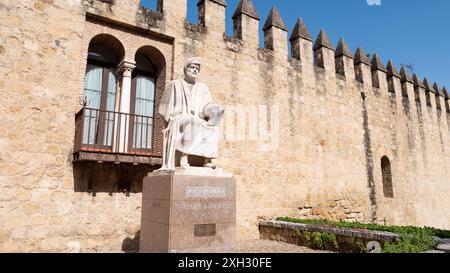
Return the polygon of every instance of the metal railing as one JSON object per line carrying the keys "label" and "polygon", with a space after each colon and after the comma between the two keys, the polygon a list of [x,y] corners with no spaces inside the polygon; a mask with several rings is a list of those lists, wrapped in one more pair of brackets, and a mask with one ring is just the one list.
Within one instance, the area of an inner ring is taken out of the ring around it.
{"label": "metal railing", "polygon": [[83,108],[76,114],[75,119],[76,130],[75,131],[75,142],[74,153],[81,151],[111,153],[133,155],[137,155],[152,156],[153,148],[153,117],[142,116],[138,115],[108,111],[99,109]]}

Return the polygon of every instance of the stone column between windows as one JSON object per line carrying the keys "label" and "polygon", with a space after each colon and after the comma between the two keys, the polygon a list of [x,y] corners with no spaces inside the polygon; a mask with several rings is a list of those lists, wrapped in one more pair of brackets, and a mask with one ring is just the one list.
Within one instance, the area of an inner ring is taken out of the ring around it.
{"label": "stone column between windows", "polygon": [[119,74],[122,74],[122,80],[120,96],[120,100],[119,113],[116,122],[118,122],[120,126],[118,135],[116,134],[115,140],[116,138],[115,152],[127,153],[129,148],[130,130],[130,121],[131,94],[132,72],[136,66],[134,61],[130,61],[124,60],[119,65],[117,70]]}

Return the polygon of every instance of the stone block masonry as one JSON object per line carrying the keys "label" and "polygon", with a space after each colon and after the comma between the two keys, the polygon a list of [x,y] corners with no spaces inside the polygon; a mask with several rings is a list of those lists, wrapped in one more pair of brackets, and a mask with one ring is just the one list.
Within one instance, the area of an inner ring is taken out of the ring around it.
{"label": "stone block masonry", "polygon": [[140,253],[220,253],[235,252],[236,246],[236,185],[234,179],[228,175],[215,175],[211,173],[207,175],[171,173],[154,173],[144,178],[141,233],[140,240]]}
{"label": "stone block masonry", "polygon": [[[74,149],[75,115],[81,108],[79,101],[82,96],[89,44],[96,35],[105,34],[118,40],[124,49],[124,61],[133,63],[137,50],[146,46],[161,54],[151,55],[166,62],[157,63],[165,73],[164,80],[158,82],[160,90],[172,79],[182,77],[185,59],[194,55],[202,59],[201,81],[209,86],[215,101],[228,108],[242,106],[245,110],[254,109],[269,122],[258,123],[256,128],[279,140],[251,138],[250,128],[245,129],[244,137],[227,138],[225,132],[239,132],[225,123],[218,165],[235,176],[237,184],[237,240],[258,238],[258,218],[286,215],[349,220],[385,222],[394,225],[432,226],[445,229],[450,229],[450,172],[450,115],[447,89],[399,69],[392,63],[385,66],[377,55],[370,61],[360,48],[353,55],[343,41],[330,41],[324,29],[315,40],[307,30],[307,23],[299,19],[296,26],[286,26],[277,10],[273,10],[267,20],[258,14],[251,0],[242,0],[233,16],[235,33],[232,38],[224,35],[226,2],[205,0],[199,5],[201,24],[196,26],[186,23],[187,0],[158,0],[158,10],[152,11],[142,8],[137,0],[106,1],[88,0],[3,0],[0,4],[0,72],[0,111],[4,114],[0,124],[0,252],[107,252],[136,251],[140,227],[142,184],[137,179],[156,168],[151,166],[135,166],[140,170],[132,189],[127,192],[112,189],[120,172],[106,164],[97,172],[95,187],[104,189],[93,192],[89,186],[77,188],[77,180],[83,171],[72,162]],[[259,29],[264,27],[266,48],[259,48]],[[382,168],[382,157],[388,157],[390,168]],[[290,38],[292,52],[288,51],[288,29],[294,30]],[[393,195],[384,192],[390,180]],[[272,135],[272,127],[280,129]]]}

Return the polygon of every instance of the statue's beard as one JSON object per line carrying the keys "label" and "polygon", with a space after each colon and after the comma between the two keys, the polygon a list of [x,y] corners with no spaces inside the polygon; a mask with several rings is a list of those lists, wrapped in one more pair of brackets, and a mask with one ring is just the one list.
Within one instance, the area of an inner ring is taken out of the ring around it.
{"label": "statue's beard", "polygon": [[195,84],[197,79],[197,76],[195,75],[186,74],[185,78],[186,82],[190,83],[191,84]]}

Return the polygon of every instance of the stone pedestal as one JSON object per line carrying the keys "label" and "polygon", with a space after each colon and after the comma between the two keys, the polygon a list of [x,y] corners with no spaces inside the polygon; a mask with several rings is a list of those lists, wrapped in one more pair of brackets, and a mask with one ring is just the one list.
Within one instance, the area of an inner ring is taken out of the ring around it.
{"label": "stone pedestal", "polygon": [[178,170],[172,173],[166,172],[152,173],[144,179],[142,215],[140,239],[140,253],[235,253],[236,237],[236,183],[232,176],[217,171],[191,168],[191,170],[187,169]]}

